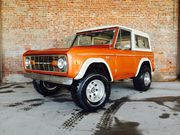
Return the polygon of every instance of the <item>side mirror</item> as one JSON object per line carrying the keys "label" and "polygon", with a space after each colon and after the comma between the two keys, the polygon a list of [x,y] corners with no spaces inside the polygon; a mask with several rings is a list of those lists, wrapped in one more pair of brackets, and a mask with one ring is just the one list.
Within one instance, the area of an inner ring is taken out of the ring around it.
{"label": "side mirror", "polygon": [[131,47],[130,44],[125,44],[123,49],[126,50],[130,50]]}

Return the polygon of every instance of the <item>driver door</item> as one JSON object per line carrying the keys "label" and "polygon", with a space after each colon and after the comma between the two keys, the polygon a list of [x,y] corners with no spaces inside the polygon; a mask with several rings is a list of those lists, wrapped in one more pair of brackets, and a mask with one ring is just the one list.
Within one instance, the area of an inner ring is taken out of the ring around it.
{"label": "driver door", "polygon": [[131,50],[132,46],[132,34],[130,30],[128,30],[120,29],[119,32],[117,40],[115,46],[115,52],[116,58],[115,62],[116,68],[115,70],[116,74],[116,79],[118,80],[126,78],[129,78],[134,76],[135,68],[135,61],[134,52]]}

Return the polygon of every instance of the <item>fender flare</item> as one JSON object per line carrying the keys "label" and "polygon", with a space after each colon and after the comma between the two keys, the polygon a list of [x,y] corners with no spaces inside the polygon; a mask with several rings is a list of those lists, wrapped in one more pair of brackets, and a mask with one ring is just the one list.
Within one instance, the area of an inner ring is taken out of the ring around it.
{"label": "fender flare", "polygon": [[104,59],[100,58],[90,58],[86,60],[83,64],[79,72],[75,78],[73,79],[77,80],[81,79],[85,74],[89,66],[94,63],[101,63],[105,64],[107,68],[110,75],[111,81],[113,81],[113,78],[111,70],[108,64]]}
{"label": "fender flare", "polygon": [[145,62],[149,62],[151,70],[152,73],[152,68],[151,61],[147,58],[141,58],[141,61],[140,59],[139,64],[136,72],[135,77],[137,76],[144,61]]}

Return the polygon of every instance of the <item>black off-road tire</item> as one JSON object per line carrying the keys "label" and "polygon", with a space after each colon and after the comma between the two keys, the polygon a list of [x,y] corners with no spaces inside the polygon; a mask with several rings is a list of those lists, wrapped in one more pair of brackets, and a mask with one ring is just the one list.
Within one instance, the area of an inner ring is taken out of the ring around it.
{"label": "black off-road tire", "polygon": [[[110,83],[107,78],[103,75],[95,73],[90,73],[92,74],[87,74],[83,79],[76,81],[74,81],[73,85],[71,87],[71,94],[73,99],[77,106],[78,106],[83,109],[87,111],[93,111],[103,107],[108,100],[111,92],[111,87]],[[89,84],[92,83],[93,80],[98,80],[103,83],[104,91],[105,91],[103,96],[101,100],[97,102],[91,102],[87,97],[86,91]]]}
{"label": "black off-road tire", "polygon": [[[44,82],[40,80],[33,80],[33,84],[36,91],[41,94],[45,96],[50,96],[56,94],[60,88],[60,86],[61,85],[47,82]],[[53,90],[52,88],[50,91],[49,89],[45,87],[45,83],[47,83],[51,85],[52,85]],[[54,89],[53,87],[54,85]]]}
{"label": "black off-road tire", "polygon": [[[138,75],[136,76],[138,77],[133,78],[133,80],[134,88],[139,91],[146,91],[150,88],[152,80],[151,70],[149,66],[147,65],[143,65],[140,70]],[[147,85],[145,82],[145,77],[148,73],[150,78],[150,83]]]}

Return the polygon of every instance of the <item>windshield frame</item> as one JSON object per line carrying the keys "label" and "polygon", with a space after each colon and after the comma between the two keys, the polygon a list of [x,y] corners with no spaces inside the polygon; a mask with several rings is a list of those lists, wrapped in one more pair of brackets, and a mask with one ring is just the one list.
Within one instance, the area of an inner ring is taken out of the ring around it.
{"label": "windshield frame", "polygon": [[[85,47],[94,46],[98,46],[105,45],[110,47],[114,47],[114,45],[116,41],[119,27],[109,27],[111,28],[106,28],[93,30],[80,32],[76,33],[76,35],[71,45],[71,47]],[[112,39],[112,43],[110,44],[106,44],[92,45],[78,46],[73,46],[74,42],[75,42],[77,37],[80,35],[91,33],[103,31],[105,30],[114,30],[115,31]]]}

